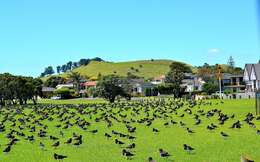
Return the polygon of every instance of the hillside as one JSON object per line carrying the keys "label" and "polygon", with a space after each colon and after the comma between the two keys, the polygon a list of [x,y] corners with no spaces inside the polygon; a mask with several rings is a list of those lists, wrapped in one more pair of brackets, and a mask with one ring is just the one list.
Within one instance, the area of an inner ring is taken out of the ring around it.
{"label": "hillside", "polygon": [[[169,65],[174,61],[170,60],[153,60],[155,61],[147,60],[142,60],[138,61],[118,62],[103,62],[91,61],[88,65],[79,67],[73,70],[73,71],[78,72],[82,75],[84,76],[93,77],[97,77],[99,73],[102,75],[114,74],[124,76],[128,75],[127,74],[127,72],[131,72],[133,74],[138,76],[143,77],[146,79],[156,77],[165,74],[169,71]],[[66,77],[67,73],[63,73],[65,74],[61,74],[61,76]],[[138,69],[138,71],[135,70]]]}
{"label": "hillside", "polygon": [[[97,77],[99,73],[102,75],[115,74],[123,76],[126,76],[128,72],[130,72],[135,75],[146,78],[150,78],[161,75],[167,73],[169,69],[169,65],[170,65],[172,61],[168,60],[157,60],[153,61],[141,61],[121,62],[116,63],[112,62],[99,62],[93,61],[88,64],[89,65],[79,67],[79,68],[73,70],[83,75],[86,75],[90,77]],[[135,70],[138,69],[137,71]]]}

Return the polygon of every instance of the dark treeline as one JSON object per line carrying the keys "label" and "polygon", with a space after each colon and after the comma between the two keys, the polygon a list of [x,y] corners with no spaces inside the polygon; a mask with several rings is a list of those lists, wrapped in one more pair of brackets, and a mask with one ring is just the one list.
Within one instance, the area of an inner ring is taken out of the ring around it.
{"label": "dark treeline", "polygon": [[43,84],[41,80],[37,78],[19,76],[15,76],[8,73],[3,73],[5,74],[0,74],[0,105],[9,105],[14,104],[12,105],[18,104],[22,105],[27,103],[28,100],[32,100],[34,104],[36,104],[37,98],[38,96],[42,96],[42,84]]}
{"label": "dark treeline", "polygon": [[[56,69],[56,73],[61,74],[59,73],[64,73],[72,70],[76,68],[81,66],[85,66],[89,64],[92,61],[96,61],[100,62],[104,61],[104,60],[98,57],[94,57],[96,58],[88,59],[83,59],[85,58],[78,60],[80,61],[74,62],[70,61],[65,64],[57,66]],[[47,66],[42,74],[41,72],[41,77],[43,77],[47,75],[51,75],[55,73],[55,71],[53,67],[52,66],[48,66],[48,68]]]}

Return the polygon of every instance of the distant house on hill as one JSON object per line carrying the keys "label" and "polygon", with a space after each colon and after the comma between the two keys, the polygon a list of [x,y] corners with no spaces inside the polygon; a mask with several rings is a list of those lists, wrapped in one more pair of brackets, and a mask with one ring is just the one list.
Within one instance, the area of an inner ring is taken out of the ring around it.
{"label": "distant house on hill", "polygon": [[243,78],[245,82],[246,86],[245,90],[247,91],[245,92],[257,92],[255,91],[259,90],[260,86],[260,63],[256,63],[258,64],[247,64],[245,65]]}
{"label": "distant house on hill", "polygon": [[166,79],[165,75],[161,75],[161,76],[156,77],[150,82],[155,85],[163,84],[165,81],[165,77]]}

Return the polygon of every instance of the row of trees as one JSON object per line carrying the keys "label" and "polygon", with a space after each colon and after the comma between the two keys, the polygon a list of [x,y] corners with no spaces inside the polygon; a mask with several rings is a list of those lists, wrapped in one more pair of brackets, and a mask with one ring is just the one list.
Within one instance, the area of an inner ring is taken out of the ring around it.
{"label": "row of trees", "polygon": [[37,97],[42,95],[42,84],[43,84],[41,80],[37,78],[36,79],[31,77],[16,76],[6,73],[4,74],[0,74],[0,105],[13,104],[18,104],[22,105],[27,103],[28,100],[32,100],[36,105]]}
{"label": "row of trees", "polygon": [[[104,60],[98,57],[94,57],[96,58],[88,59],[80,59],[79,61],[75,62],[70,61],[65,64],[57,66],[56,69],[56,73],[58,74],[67,72],[72,70],[80,66],[84,66],[88,65],[91,61],[97,61],[99,62],[104,61]],[[42,74],[41,72],[41,77],[43,77],[47,75],[51,75],[55,73],[55,71],[53,67],[52,66],[48,66],[48,68],[47,66]]]}

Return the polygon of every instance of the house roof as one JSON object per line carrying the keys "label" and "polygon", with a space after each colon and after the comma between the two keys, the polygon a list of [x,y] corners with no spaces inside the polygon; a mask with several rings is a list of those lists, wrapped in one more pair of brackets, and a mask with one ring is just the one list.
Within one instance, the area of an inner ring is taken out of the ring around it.
{"label": "house roof", "polygon": [[95,81],[89,81],[82,84],[87,87],[96,86],[97,84],[97,82]]}
{"label": "house roof", "polygon": [[162,76],[155,77],[154,80],[164,80],[166,78],[165,75],[160,75]]}
{"label": "house roof", "polygon": [[255,73],[257,81],[258,80],[260,80],[260,64],[254,64],[253,63],[252,68],[254,68]]}
{"label": "house roof", "polygon": [[[256,78],[256,80],[260,80],[260,63],[256,63],[258,64],[245,64],[244,73],[244,75],[246,70],[248,76],[247,76],[249,80],[253,79],[251,78],[252,74],[252,71],[256,72],[254,74]],[[245,75],[244,77],[246,77]]]}
{"label": "house roof", "polygon": [[249,74],[250,76],[252,66],[254,65],[252,64],[247,64],[246,63],[245,68]]}
{"label": "house roof", "polygon": [[42,92],[53,92],[57,89],[51,87],[42,87]]}
{"label": "house roof", "polygon": [[243,76],[243,74],[238,74],[236,75],[228,73],[223,73],[222,75],[222,79],[226,79],[237,78],[242,78]]}

